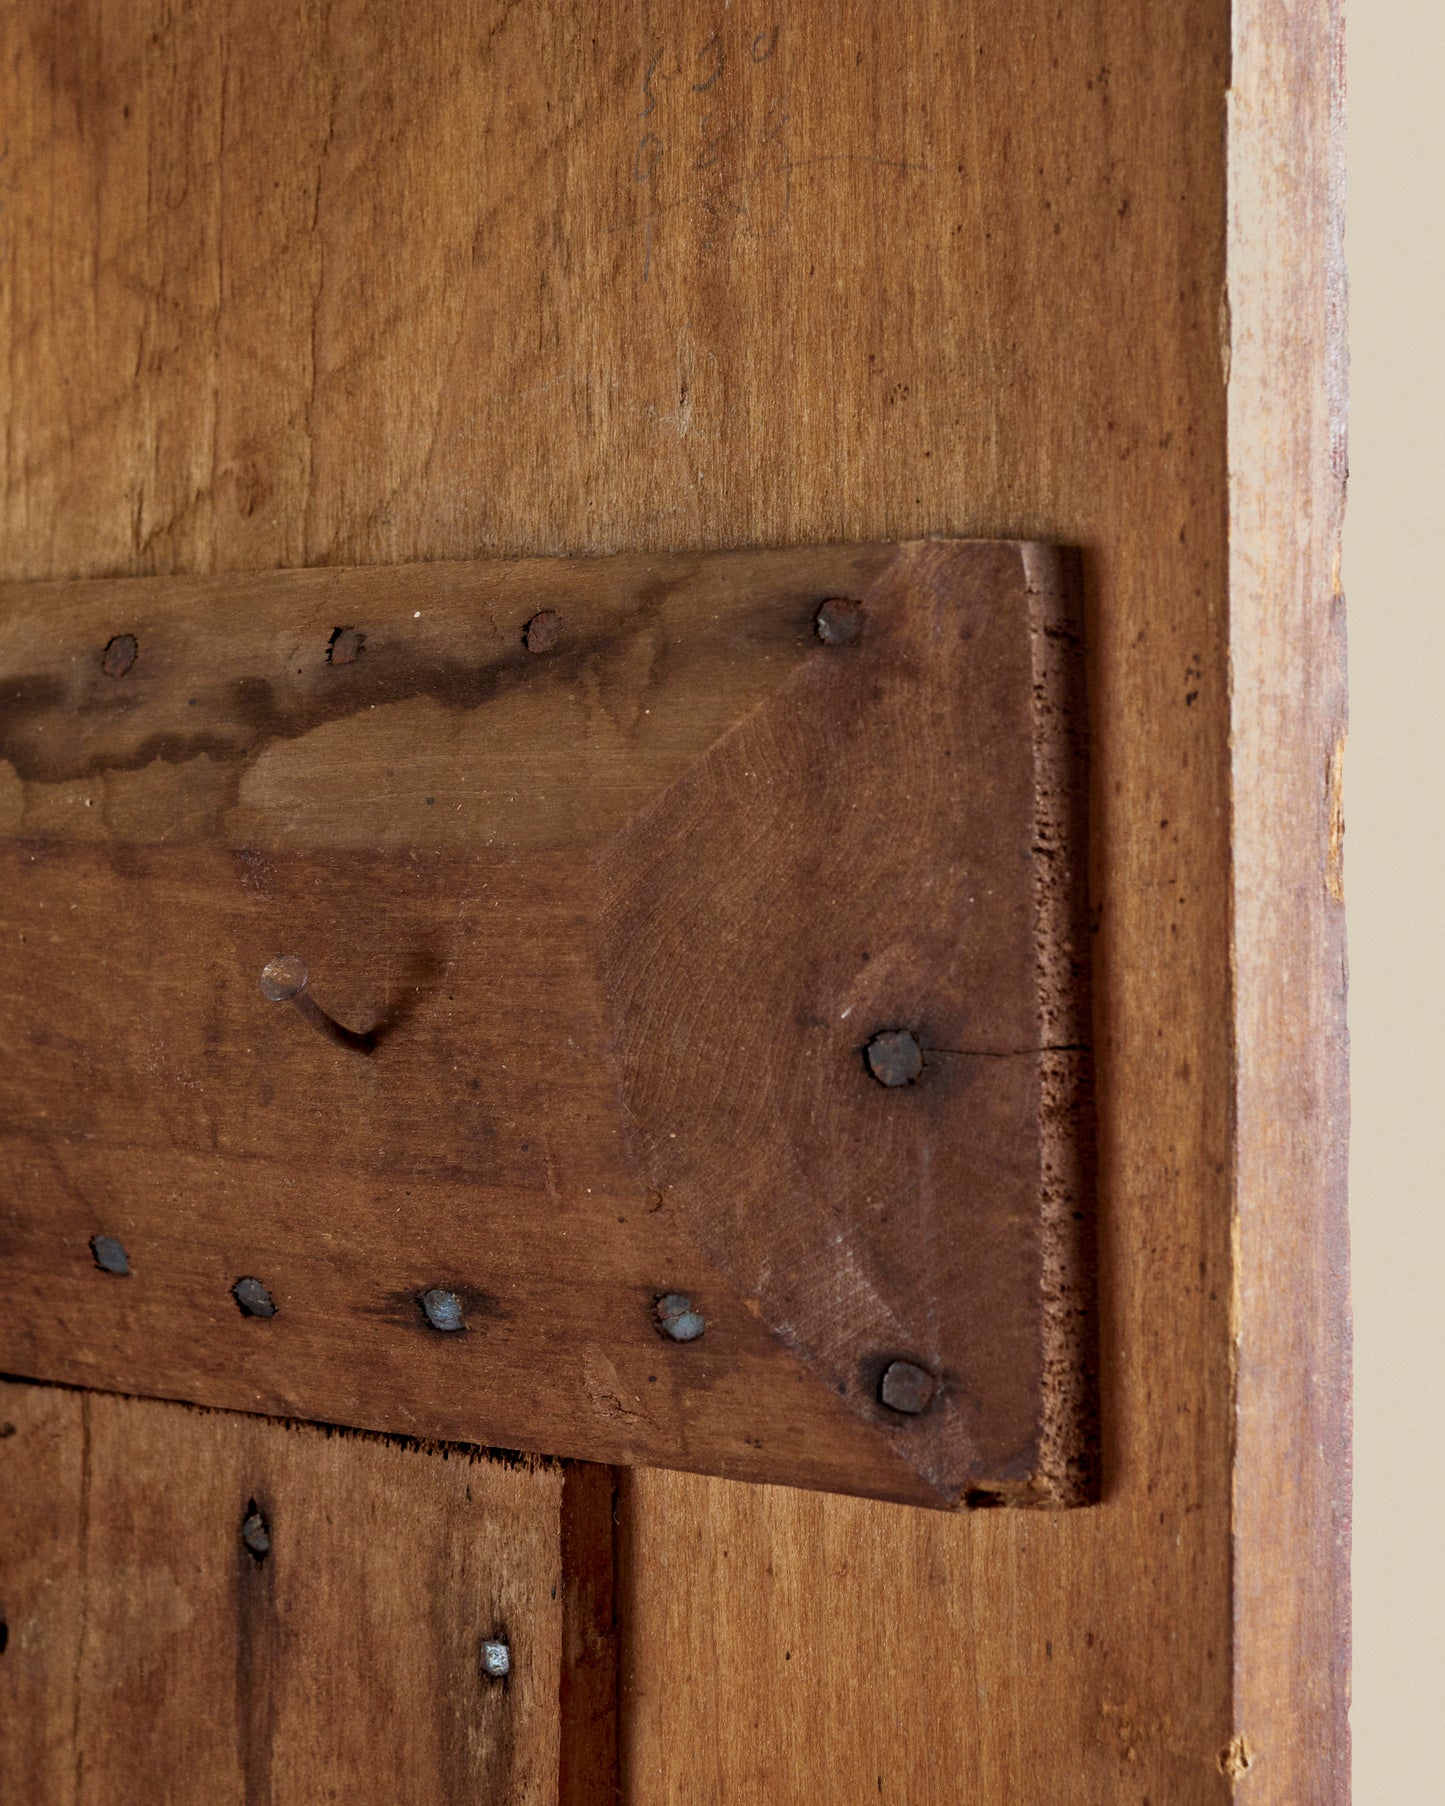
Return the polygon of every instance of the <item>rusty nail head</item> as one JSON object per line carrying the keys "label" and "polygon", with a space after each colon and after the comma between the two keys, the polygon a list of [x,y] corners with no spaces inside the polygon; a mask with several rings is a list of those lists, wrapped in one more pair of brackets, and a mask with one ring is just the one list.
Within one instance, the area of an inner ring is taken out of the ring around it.
{"label": "rusty nail head", "polygon": [[116,1239],[107,1235],[99,1234],[91,1238],[90,1246],[96,1266],[103,1271],[120,1276],[129,1275],[128,1257],[124,1246]]}
{"label": "rusty nail head", "polygon": [[359,658],[364,650],[366,635],[355,628],[334,628],[328,644],[326,655],[328,662],[337,665],[349,664]]}
{"label": "rusty nail head", "polygon": [[461,1302],[456,1293],[443,1288],[433,1287],[424,1292],[420,1299],[421,1308],[429,1324],[438,1331],[453,1332],[464,1330],[465,1322]]}
{"label": "rusty nail head", "polygon": [[268,1319],[276,1315],[276,1306],[268,1289],[258,1278],[247,1276],[237,1280],[231,1289],[238,1306],[245,1315]]}
{"label": "rusty nail head", "polygon": [[913,1084],[923,1072],[924,1064],[922,1051],[912,1032],[900,1029],[881,1032],[870,1041],[865,1050],[867,1065],[873,1077],[884,1086],[892,1088]]}
{"label": "rusty nail head", "polygon": [[117,679],[127,674],[132,667],[138,655],[138,643],[135,637],[129,634],[122,634],[112,638],[105,647],[102,659],[102,671],[108,678]]}
{"label": "rusty nail head", "polygon": [[909,1361],[898,1360],[888,1364],[881,1377],[879,1387],[879,1400],[892,1411],[915,1416],[925,1411],[933,1400],[936,1390],[936,1382],[933,1376],[924,1369]]}
{"label": "rusty nail head", "polygon": [[243,1543],[256,1560],[260,1561],[270,1552],[271,1546],[268,1526],[264,1516],[253,1501],[242,1522],[241,1535]]}
{"label": "rusty nail head", "polygon": [[815,633],[825,645],[835,647],[848,644],[858,639],[863,623],[863,609],[861,603],[843,598],[830,598],[822,603],[815,614]]}
{"label": "rusty nail head", "polygon": [[490,1679],[504,1679],[509,1675],[511,1666],[510,1647],[506,1641],[498,1638],[493,1638],[482,1641],[480,1653],[481,1674]]}
{"label": "rusty nail head", "polygon": [[531,617],[524,630],[524,643],[529,653],[540,654],[552,650],[559,642],[561,631],[561,618],[554,610],[544,610]]}
{"label": "rusty nail head", "polygon": [[655,1308],[657,1320],[664,1333],[674,1341],[685,1342],[697,1339],[704,1333],[706,1326],[704,1317],[694,1309],[690,1298],[683,1294],[669,1293],[658,1299]]}

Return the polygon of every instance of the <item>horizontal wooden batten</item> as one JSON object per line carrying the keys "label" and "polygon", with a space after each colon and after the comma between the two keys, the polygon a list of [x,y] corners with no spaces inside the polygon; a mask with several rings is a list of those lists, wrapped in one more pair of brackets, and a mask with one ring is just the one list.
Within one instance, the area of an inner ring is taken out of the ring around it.
{"label": "horizontal wooden batten", "polygon": [[[12,586],[0,591],[0,985],[11,1044],[0,1087],[1,1365],[25,1375],[372,1428],[950,1505],[972,1496],[1065,1504],[1090,1487],[1089,1068],[1082,674],[1077,581],[1069,554],[1014,542],[920,541],[913,544]],[[305,964],[301,1012],[285,1001],[301,981],[259,983],[278,955]]]}

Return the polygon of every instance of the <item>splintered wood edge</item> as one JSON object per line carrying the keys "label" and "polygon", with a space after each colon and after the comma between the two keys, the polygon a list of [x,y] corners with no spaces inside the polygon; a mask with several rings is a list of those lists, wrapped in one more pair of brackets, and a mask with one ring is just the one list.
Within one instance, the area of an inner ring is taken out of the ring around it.
{"label": "splintered wood edge", "polygon": [[1040,1199],[1043,1367],[1039,1453],[1034,1476],[1009,1502],[1054,1507],[1086,1504],[1098,1497],[1100,1485],[1094,1188],[1094,1112],[1088,895],[1088,747],[1081,566],[1077,552],[1027,543],[1021,549],[1028,606],[1033,682],[1034,807],[1033,868],[1041,1054],[1039,1063]]}

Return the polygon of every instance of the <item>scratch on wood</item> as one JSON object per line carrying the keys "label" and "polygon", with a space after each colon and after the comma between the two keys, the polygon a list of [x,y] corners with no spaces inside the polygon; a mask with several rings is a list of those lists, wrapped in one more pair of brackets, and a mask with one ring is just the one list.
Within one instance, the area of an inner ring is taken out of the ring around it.
{"label": "scratch on wood", "polygon": [[1253,1766],[1254,1756],[1243,1733],[1238,1733],[1225,1745],[1216,1758],[1218,1768],[1228,1779],[1233,1787]]}
{"label": "scratch on wood", "polygon": [[1336,736],[1329,756],[1327,776],[1328,810],[1328,845],[1326,871],[1328,893],[1335,902],[1344,903],[1344,873],[1343,864],[1345,827],[1343,793],[1343,769],[1346,735],[1342,729]]}

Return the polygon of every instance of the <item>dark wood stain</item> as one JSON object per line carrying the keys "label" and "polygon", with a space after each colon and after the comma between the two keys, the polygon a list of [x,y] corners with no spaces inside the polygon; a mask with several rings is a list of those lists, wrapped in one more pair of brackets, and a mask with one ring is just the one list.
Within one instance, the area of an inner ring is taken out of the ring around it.
{"label": "dark wood stain", "polygon": [[[247,1506],[237,1505],[233,1560],[235,1586],[232,1646],[235,1658],[235,1707],[236,1759],[242,1782],[244,1806],[274,1806],[273,1763],[287,1653],[277,1612],[276,1591],[277,1577],[290,1563],[278,1558],[277,1540],[291,1537],[294,1528],[284,1513],[278,1521],[263,1487],[260,1497],[252,1493]],[[240,1538],[240,1524],[250,1502],[265,1515],[273,1546],[266,1558],[257,1560]]]}

